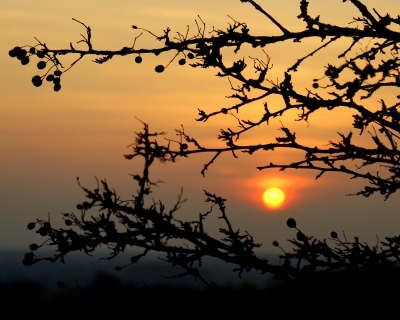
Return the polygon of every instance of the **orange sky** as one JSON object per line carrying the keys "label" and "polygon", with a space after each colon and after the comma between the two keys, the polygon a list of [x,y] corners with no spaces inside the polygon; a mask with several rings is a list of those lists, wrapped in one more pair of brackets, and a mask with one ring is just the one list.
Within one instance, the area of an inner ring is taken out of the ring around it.
{"label": "orange sky", "polygon": [[[185,131],[207,146],[220,145],[216,138],[220,128],[237,126],[233,116],[216,117],[205,123],[196,123],[197,107],[209,111],[231,106],[232,100],[224,98],[231,93],[228,80],[215,77],[217,70],[201,70],[173,63],[162,75],[154,72],[155,65],[168,63],[172,55],[144,56],[142,64],[135,64],[133,57],[117,57],[100,66],[86,58],[62,77],[62,91],[55,93],[47,83],[36,89],[30,79],[38,72],[34,63],[24,67],[6,53],[16,45],[34,45],[34,36],[52,48],[68,48],[70,42],[76,43],[84,29],[70,18],[75,18],[89,25],[93,31],[93,46],[98,49],[117,49],[131,45],[138,32],[129,27],[134,24],[158,34],[168,26],[174,31],[185,32],[187,24],[195,31],[194,20],[199,14],[208,27],[224,28],[229,20],[228,15],[239,21],[246,21],[254,34],[279,34],[279,30],[248,4],[231,0],[185,1],[181,0],[167,1],[34,1],[21,0],[2,3],[0,14],[0,64],[2,69],[0,109],[0,152],[2,164],[0,171],[0,247],[25,247],[40,239],[26,229],[27,223],[37,218],[45,219],[50,211],[52,220],[61,225],[60,212],[71,212],[84,197],[75,180],[78,175],[84,186],[95,187],[95,177],[104,178],[127,199],[135,190],[136,186],[128,174],[141,170],[141,162],[124,160],[123,155],[130,151],[126,146],[133,142],[134,132],[142,129],[135,117],[147,122],[152,130],[168,132],[168,138],[175,139],[174,130],[184,123]],[[333,230],[374,242],[376,233],[381,237],[395,235],[400,216],[396,211],[397,195],[385,202],[377,196],[370,199],[344,196],[360,190],[362,182],[350,180],[346,176],[327,175],[315,182],[315,173],[294,171],[258,171],[254,167],[268,163],[289,161],[299,153],[281,151],[272,153],[245,154],[234,160],[230,154],[225,154],[212,166],[203,179],[200,174],[203,164],[210,159],[210,155],[199,155],[166,165],[156,164],[152,172],[154,179],[166,181],[153,195],[172,205],[181,187],[189,200],[181,209],[182,217],[194,217],[208,208],[204,202],[203,189],[227,198],[228,213],[235,227],[250,232],[266,251],[272,250],[272,240],[282,242],[295,234],[284,225],[288,217],[296,218],[304,233],[325,237]],[[312,145],[321,145],[338,138],[336,131],[349,132],[352,113],[339,111],[319,114],[310,120],[310,124],[295,122],[296,114],[281,119],[285,126],[294,129],[300,142]],[[282,79],[282,71],[295,62],[299,54],[306,54],[320,43],[306,40],[299,44],[292,43],[265,48],[274,65],[269,77]],[[345,42],[338,42],[335,46],[305,63],[293,82],[303,88],[310,87],[313,78],[322,76],[326,63],[331,62],[344,47]],[[350,3],[331,1],[310,1],[311,13],[320,13],[323,21],[334,23],[339,19],[345,23],[357,14]],[[299,30],[303,24],[296,19],[299,1],[260,1],[260,4],[288,29]],[[287,198],[285,206],[272,214],[263,205],[261,197],[264,190],[271,186],[283,188]],[[243,144],[256,141],[264,142],[277,136],[280,123],[276,120],[241,139]],[[373,3],[382,14],[398,9],[393,0],[378,1],[362,1],[368,5]],[[242,118],[261,117],[263,103],[255,103],[238,115]],[[138,39],[137,47],[159,46],[148,34]],[[252,51],[245,47],[242,55],[263,55],[262,51]],[[278,100],[268,100],[270,107],[279,106]]]}

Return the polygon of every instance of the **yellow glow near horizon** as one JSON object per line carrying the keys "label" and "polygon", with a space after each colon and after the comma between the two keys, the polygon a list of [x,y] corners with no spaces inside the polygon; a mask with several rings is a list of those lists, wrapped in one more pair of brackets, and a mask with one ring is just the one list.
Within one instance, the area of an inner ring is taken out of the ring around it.
{"label": "yellow glow near horizon", "polygon": [[273,187],[266,190],[263,194],[263,200],[268,207],[271,208],[276,209],[280,207],[283,203],[285,199],[285,195],[283,191],[281,189]]}

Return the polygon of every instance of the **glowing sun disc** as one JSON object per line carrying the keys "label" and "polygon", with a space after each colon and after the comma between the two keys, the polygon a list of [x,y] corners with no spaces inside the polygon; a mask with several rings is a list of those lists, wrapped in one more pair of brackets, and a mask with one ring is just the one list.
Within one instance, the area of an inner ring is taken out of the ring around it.
{"label": "glowing sun disc", "polygon": [[263,200],[268,207],[273,208],[277,208],[281,206],[285,199],[285,195],[284,193],[281,189],[277,188],[268,188],[263,194]]}

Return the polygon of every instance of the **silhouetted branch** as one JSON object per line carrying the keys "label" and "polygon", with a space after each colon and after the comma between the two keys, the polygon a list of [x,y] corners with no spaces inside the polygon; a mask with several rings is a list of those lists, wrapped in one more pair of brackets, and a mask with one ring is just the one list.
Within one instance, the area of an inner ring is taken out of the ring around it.
{"label": "silhouetted branch", "polygon": [[[77,43],[86,43],[87,49],[76,49],[72,44],[66,49],[52,49],[40,41],[33,46],[14,47],[8,54],[25,65],[35,58],[39,58],[38,69],[46,73],[32,77],[33,86],[40,87],[45,79],[53,84],[55,92],[61,89],[61,76],[88,55],[99,65],[108,62],[115,56],[136,55],[135,62],[140,64],[147,53],[162,57],[165,52],[173,52],[173,58],[154,67],[155,72],[160,73],[179,57],[178,63],[183,66],[190,59],[190,66],[196,68],[217,68],[217,77],[228,78],[233,94],[228,97],[237,101],[231,107],[207,112],[199,108],[197,121],[205,122],[212,117],[230,114],[238,124],[238,128],[221,129],[218,137],[225,146],[218,148],[208,148],[185,132],[183,127],[175,131],[180,140],[163,139],[161,143],[154,138],[165,133],[152,133],[145,122],[143,131],[137,133],[132,152],[125,159],[144,158],[144,173],[132,175],[139,185],[137,193],[131,200],[122,200],[104,179],[93,191],[82,187],[88,200],[77,206],[81,214],[67,213],[63,215],[67,228],[52,228],[50,221],[38,220],[28,225],[29,230],[39,226],[36,232],[47,239],[42,245],[31,244],[31,252],[26,254],[23,263],[29,265],[43,260],[64,262],[64,257],[70,252],[79,250],[89,255],[100,245],[105,244],[110,250],[109,260],[124,251],[127,246],[141,249],[143,253],[130,259],[132,264],[151,251],[164,252],[168,263],[181,267],[186,271],[176,277],[191,275],[199,279],[209,287],[214,286],[198,273],[204,256],[210,256],[237,265],[238,274],[254,269],[262,273],[271,273],[278,279],[289,282],[315,275],[317,271],[328,272],[344,269],[354,272],[379,269],[388,270],[397,266],[399,261],[398,252],[400,241],[398,237],[388,238],[379,246],[371,247],[355,238],[353,242],[340,240],[335,231],[330,235],[337,246],[331,248],[326,243],[307,236],[297,228],[294,219],[288,219],[288,226],[297,230],[296,239],[290,240],[295,248],[293,252],[282,252],[283,265],[272,265],[256,256],[254,249],[259,246],[248,233],[236,232],[225,211],[225,200],[214,194],[205,191],[207,202],[211,203],[210,210],[199,215],[199,220],[189,222],[177,219],[174,215],[183,201],[181,195],[168,213],[161,201],[146,207],[145,200],[156,183],[150,180],[149,169],[156,159],[162,162],[171,161],[197,153],[211,153],[211,158],[200,171],[203,175],[222,153],[229,152],[236,158],[238,151],[251,154],[257,151],[275,151],[281,149],[294,149],[304,153],[303,157],[288,163],[259,166],[259,170],[275,168],[314,170],[318,179],[326,172],[340,172],[366,181],[368,185],[356,194],[367,197],[378,192],[386,199],[400,188],[400,152],[397,147],[400,136],[400,95],[394,96],[395,102],[388,103],[388,98],[378,100],[378,104],[367,100],[386,89],[400,87],[399,31],[400,17],[382,16],[375,10],[371,11],[360,0],[349,1],[362,15],[353,20],[351,26],[334,25],[323,22],[320,16],[310,17],[308,0],[299,1],[299,18],[305,26],[298,32],[289,32],[254,0],[240,0],[249,3],[282,31],[281,35],[253,35],[246,23],[234,20],[224,29],[213,29],[206,34],[206,24],[199,16],[193,36],[188,26],[186,32],[171,38],[171,28],[162,29],[161,35],[134,25],[131,29],[141,32],[132,44],[117,50],[93,49],[91,28],[76,19],[87,31]],[[316,112],[323,110],[331,111],[339,108],[352,110],[353,124],[346,134],[339,132],[339,140],[329,140],[323,147],[302,145],[300,136],[281,123],[280,134],[258,144],[244,145],[239,144],[240,137],[254,128],[266,124],[295,110],[299,113],[295,120],[309,122]],[[296,61],[278,80],[269,80],[269,71],[272,67],[271,59],[263,49],[274,43],[291,42],[299,46],[302,40],[315,38],[322,42],[316,49]],[[302,62],[325,50],[339,38],[348,39],[350,44],[342,49],[337,64],[328,64],[319,78],[313,80],[309,88],[297,88],[292,81],[293,73],[299,70]],[[217,207],[224,226],[220,228],[222,239],[210,237],[204,229],[203,221],[212,215]],[[224,53],[229,49],[238,54],[244,44],[262,50],[264,59],[256,57],[240,58],[233,62],[228,62]],[[255,103],[261,103],[262,116],[255,119],[241,119],[237,113]],[[135,43],[143,33],[161,42],[160,47],[135,49]],[[57,247],[56,253],[52,257],[39,258],[33,252],[45,244]],[[280,98],[283,106],[274,111],[269,110],[267,98]],[[354,131],[369,139],[370,146],[355,144],[353,137]],[[67,69],[61,64],[60,57],[65,55],[79,55]],[[353,51],[357,43],[366,45],[359,54]],[[100,210],[97,216],[85,214],[93,208]],[[186,243],[180,245],[170,240]]]}
{"label": "silhouetted branch", "polygon": [[[194,221],[186,221],[178,219],[173,215],[184,201],[181,193],[172,209],[168,213],[160,200],[146,207],[144,199],[151,193],[151,187],[155,185],[149,181],[149,169],[154,160],[168,161],[164,153],[160,153],[158,148],[153,147],[159,145],[155,138],[159,133],[151,133],[145,123],[143,131],[136,134],[137,138],[133,146],[135,152],[131,157],[139,156],[144,159],[144,170],[142,175],[135,175],[139,185],[139,190],[132,200],[122,200],[112,188],[104,180],[93,191],[81,186],[88,200],[76,206],[81,214],[63,213],[66,228],[54,228],[49,221],[38,220],[29,224],[28,229],[35,229],[38,234],[47,238],[41,246],[34,244],[30,246],[31,252],[26,254],[22,264],[28,266],[44,260],[54,262],[58,261],[65,262],[65,256],[74,251],[82,251],[89,255],[104,243],[110,251],[110,255],[101,259],[112,259],[130,247],[142,249],[142,253],[132,257],[129,264],[114,268],[119,271],[136,263],[150,251],[165,253],[166,258],[162,259],[172,265],[182,267],[185,271],[172,277],[179,278],[190,275],[201,280],[207,287],[212,288],[215,284],[206,280],[200,273],[203,257],[210,256],[236,265],[239,278],[244,271],[256,270],[262,274],[271,273],[275,278],[285,282],[291,282],[310,277],[317,271],[322,272],[338,271],[343,268],[353,271],[381,268],[397,268],[399,261],[398,255],[400,244],[399,237],[386,238],[387,242],[382,242],[383,249],[376,247],[371,248],[366,244],[360,244],[357,237],[353,242],[339,240],[335,231],[330,235],[337,245],[333,248],[323,242],[307,236],[297,228],[295,219],[289,219],[287,223],[289,227],[297,230],[296,239],[289,240],[294,246],[294,252],[285,252],[281,257],[285,262],[281,265],[272,265],[267,260],[256,257],[255,249],[261,247],[248,232],[243,233],[239,230],[235,230],[226,213],[225,200],[216,194],[205,191],[206,202],[211,203],[210,211],[199,214],[199,219]],[[223,224],[219,229],[222,238],[210,237],[204,228],[203,220],[208,219],[216,207],[220,213],[219,217]],[[53,256],[42,258],[33,253],[45,244],[57,247]],[[97,214],[87,213],[94,209],[98,210]],[[275,241],[273,245],[279,247],[279,243]],[[317,167],[316,170],[330,170]],[[337,170],[331,165],[331,171]]]}

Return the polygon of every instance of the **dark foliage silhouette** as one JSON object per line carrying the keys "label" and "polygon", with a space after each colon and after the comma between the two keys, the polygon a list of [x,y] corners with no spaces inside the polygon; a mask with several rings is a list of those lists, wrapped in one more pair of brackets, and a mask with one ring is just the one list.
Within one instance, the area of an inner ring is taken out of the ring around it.
{"label": "dark foliage silhouette", "polygon": [[[15,47],[8,53],[24,65],[39,57],[38,70],[46,70],[43,75],[36,75],[31,79],[34,86],[41,87],[44,79],[53,83],[55,92],[61,89],[60,79],[85,56],[94,57],[94,63],[109,63],[114,56],[135,56],[135,63],[145,63],[145,54],[158,55],[161,63],[154,68],[156,73],[167,72],[168,65],[176,60],[181,65],[188,64],[195,68],[217,68],[219,77],[226,77],[237,84],[231,85],[236,103],[230,107],[210,112],[199,110],[197,120],[205,122],[212,117],[230,114],[239,123],[239,129],[222,129],[218,138],[227,145],[222,148],[206,148],[182,129],[176,130],[181,142],[171,140],[166,144],[161,144],[154,138],[161,133],[151,133],[146,123],[133,144],[133,153],[125,158],[143,157],[145,161],[143,173],[132,176],[139,184],[138,194],[130,201],[124,201],[102,180],[94,191],[82,187],[88,200],[77,207],[81,215],[63,214],[67,228],[53,228],[49,221],[39,220],[27,226],[48,239],[47,244],[57,246],[55,256],[39,259],[33,251],[42,246],[32,244],[23,262],[27,266],[42,260],[63,261],[68,252],[79,250],[89,254],[101,244],[106,244],[111,250],[111,259],[129,246],[143,248],[143,253],[131,258],[131,265],[152,250],[166,253],[166,261],[183,268],[185,272],[175,277],[191,275],[199,279],[209,287],[214,285],[203,278],[198,270],[204,256],[211,256],[237,265],[239,274],[254,269],[262,273],[272,273],[277,279],[287,282],[313,277],[321,272],[330,272],[340,270],[371,272],[378,270],[393,270],[398,265],[400,237],[390,237],[372,247],[355,238],[352,242],[332,231],[333,247],[301,232],[292,218],[287,225],[297,231],[296,238],[290,240],[294,247],[294,252],[282,252],[282,265],[272,265],[256,256],[254,249],[259,246],[250,235],[234,229],[225,213],[224,198],[205,191],[206,201],[212,204],[210,211],[200,215],[197,221],[182,221],[173,217],[183,200],[179,198],[175,206],[168,212],[161,202],[146,206],[144,201],[154,183],[149,180],[149,169],[154,160],[171,161],[197,153],[213,153],[213,158],[203,166],[202,175],[222,153],[229,152],[236,157],[238,152],[252,154],[258,151],[274,151],[288,148],[303,151],[305,157],[288,164],[268,164],[257,169],[304,169],[316,171],[318,179],[326,172],[346,173],[352,178],[364,179],[368,185],[355,194],[367,197],[377,192],[386,199],[400,188],[399,152],[397,146],[400,133],[399,95],[394,92],[400,85],[399,34],[400,16],[384,15],[356,0],[343,1],[342,6],[354,6],[360,14],[348,26],[325,24],[320,16],[312,17],[308,12],[309,1],[300,1],[298,18],[305,23],[302,31],[289,31],[253,0],[240,0],[252,6],[281,31],[280,35],[252,35],[246,23],[233,20],[225,30],[216,29],[206,32],[206,24],[199,18],[195,34],[191,36],[189,31],[176,37],[171,37],[171,30],[167,28],[159,35],[141,27],[131,26],[139,32],[134,43],[119,50],[95,49],[92,44],[91,28],[82,22],[75,20],[85,28],[87,34],[79,41],[87,46],[83,49],[76,49],[71,43],[69,49],[52,49],[40,41],[34,46]],[[240,136],[263,124],[287,114],[291,110],[299,110],[298,120],[307,122],[320,110],[333,110],[338,108],[354,110],[351,130],[331,140],[323,148],[299,144],[295,132],[282,125],[281,136],[257,145],[239,145]],[[322,44],[287,68],[282,81],[272,81],[267,76],[272,64],[264,48],[269,44],[292,41],[295,45],[307,38],[321,39]],[[294,86],[291,76],[299,70],[304,62],[342,38],[349,39],[350,43],[339,56],[342,62],[336,65],[328,63],[318,79],[313,79],[309,89],[303,90]],[[228,48],[238,54],[244,45],[251,45],[262,58],[240,59],[228,65],[221,50]],[[222,239],[211,238],[204,229],[203,222],[217,208],[224,225],[220,230]],[[244,120],[233,114],[253,103],[261,103],[263,115],[258,119]],[[162,46],[158,48],[135,48],[142,33],[160,41]],[[396,101],[388,105],[383,98],[378,103],[370,101],[385,89],[389,89]],[[273,111],[266,101],[271,96],[279,96],[285,104],[283,108]],[[355,144],[352,131],[371,137],[369,146]],[[63,66],[61,58],[65,55],[77,55],[77,59],[68,67]],[[176,53],[171,61],[164,64],[163,54],[169,52]],[[100,215],[89,217],[88,210],[99,208]],[[355,51],[356,46],[363,46],[361,54]],[[248,76],[250,70],[255,71],[256,76]]]}
{"label": "dark foliage silhouette", "polygon": [[[168,148],[159,144],[155,138],[163,133],[151,133],[146,123],[143,131],[138,133],[133,147],[133,153],[125,156],[128,160],[138,156],[144,158],[144,173],[133,175],[133,179],[138,182],[139,188],[132,200],[124,201],[116,193],[104,180],[99,182],[96,189],[91,190],[81,186],[88,200],[76,206],[81,214],[63,213],[66,228],[53,228],[49,221],[39,220],[28,224],[28,228],[47,238],[43,245],[31,244],[31,252],[26,254],[23,263],[28,266],[43,260],[64,262],[64,256],[73,251],[82,251],[89,255],[97,248],[104,244],[110,249],[110,256],[106,259],[111,259],[129,247],[142,248],[142,253],[132,257],[125,266],[116,267],[117,272],[136,263],[150,251],[166,253],[166,262],[184,269],[184,273],[178,274],[173,278],[178,278],[190,275],[201,280],[207,287],[212,288],[215,284],[208,281],[199,272],[204,257],[208,255],[236,265],[239,278],[243,271],[257,270],[261,273],[271,273],[277,279],[287,283],[312,278],[318,273],[329,273],[333,271],[342,271],[372,273],[378,271],[388,273],[396,270],[399,260],[400,237],[387,237],[386,241],[371,247],[355,238],[353,242],[339,236],[333,231],[330,236],[335,246],[331,247],[327,243],[306,235],[298,228],[295,220],[291,218],[287,221],[287,226],[297,231],[296,238],[289,240],[294,246],[293,252],[284,252],[280,257],[283,263],[274,265],[256,255],[254,249],[261,245],[255,242],[250,234],[241,232],[232,226],[225,211],[225,199],[205,191],[206,201],[211,203],[210,211],[199,214],[198,220],[188,221],[177,219],[174,215],[183,201],[180,195],[173,209],[167,210],[161,201],[146,206],[144,200],[151,192],[151,187],[157,184],[149,180],[149,169],[155,160],[166,161],[170,160],[170,152]],[[204,227],[204,221],[216,208],[219,212],[219,217],[224,224],[219,230],[221,238],[209,236]],[[57,247],[54,256],[40,258],[33,252],[45,244]],[[89,214],[94,209],[98,209],[98,214]],[[279,247],[279,243],[275,240],[272,245]],[[65,285],[60,282],[58,285],[61,289]]]}
{"label": "dark foliage silhouette", "polygon": [[[198,121],[207,121],[210,117],[227,114],[234,116],[239,124],[239,130],[222,129],[218,138],[226,143],[227,148],[209,149],[200,145],[183,131],[178,132],[195,147],[171,152],[171,156],[187,156],[193,153],[211,152],[215,155],[204,167],[202,174],[221,153],[238,151],[250,153],[288,148],[302,150],[305,154],[304,158],[289,164],[268,164],[257,169],[279,168],[283,170],[290,168],[316,170],[319,177],[326,172],[339,172],[348,174],[353,178],[363,178],[370,184],[357,193],[367,197],[376,192],[381,193],[386,199],[399,188],[399,154],[397,148],[400,116],[398,110],[399,102],[388,105],[383,98],[371,107],[365,102],[383,88],[397,88],[400,82],[398,48],[399,33],[393,29],[400,25],[400,18],[370,10],[359,0],[346,1],[358,9],[360,16],[355,18],[351,27],[335,25],[322,22],[319,16],[313,17],[308,14],[308,0],[300,3],[299,19],[305,22],[303,31],[290,32],[254,1],[242,1],[251,5],[279,28],[283,34],[276,36],[252,36],[247,24],[233,20],[225,30],[213,30],[207,34],[205,23],[199,18],[196,22],[197,30],[193,36],[189,36],[189,28],[185,35],[178,32],[178,37],[170,37],[171,30],[167,27],[159,37],[147,29],[135,26],[131,27],[141,33],[137,36],[133,45],[117,50],[100,50],[93,48],[91,30],[89,26],[73,18],[86,29],[86,35],[78,42],[86,45],[87,49],[76,49],[71,43],[69,49],[50,49],[41,40],[34,46],[16,47],[9,52],[10,56],[19,59],[22,64],[26,64],[35,56],[40,59],[38,70],[47,69],[43,75],[35,75],[32,79],[34,86],[41,86],[44,79],[53,83],[55,92],[61,89],[60,78],[85,56],[95,56],[94,62],[100,64],[106,63],[115,56],[136,55],[135,62],[140,64],[146,54],[161,55],[170,51],[176,54],[169,63],[157,65],[154,70],[159,73],[164,72],[170,63],[177,60],[183,66],[188,58],[190,66],[197,68],[215,68],[219,70],[217,76],[236,80],[239,84],[231,89],[235,92],[230,97],[239,101],[232,106],[208,113],[200,109]],[[298,143],[295,133],[282,125],[282,135],[273,141],[255,145],[238,145],[239,136],[273,118],[279,117],[294,109],[300,111],[298,120],[308,121],[320,109],[346,108],[353,110],[353,128],[362,135],[370,135],[373,147],[365,147],[353,143],[353,132],[339,133],[339,138],[331,139],[325,148],[307,146]],[[308,38],[318,38],[324,43],[286,69],[283,81],[271,81],[267,76],[272,65],[269,56],[265,54],[263,59],[249,57],[252,68],[256,73],[256,78],[247,76],[248,63],[242,58],[230,65],[225,64],[221,49],[232,48],[235,53],[239,53],[243,45],[250,45],[261,53],[266,45],[282,42],[299,42]],[[345,37],[352,43],[338,56],[344,61],[339,65],[327,65],[320,79],[314,79],[312,86],[303,93],[292,85],[292,75],[299,70],[303,61],[329,46],[336,41]],[[238,118],[232,113],[254,102],[263,103],[261,119],[243,120]],[[161,48],[135,49],[136,42],[142,33],[155,38],[164,44]],[[284,108],[272,112],[265,99],[273,95],[280,96],[285,104]],[[64,67],[60,59],[65,55],[78,55],[77,59],[68,67]],[[355,53],[354,47],[365,45],[361,53]],[[345,10],[347,4],[341,4]],[[356,166],[350,164],[355,160]]]}

